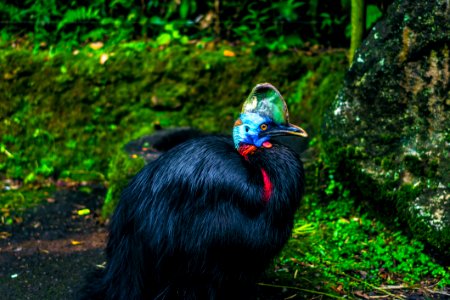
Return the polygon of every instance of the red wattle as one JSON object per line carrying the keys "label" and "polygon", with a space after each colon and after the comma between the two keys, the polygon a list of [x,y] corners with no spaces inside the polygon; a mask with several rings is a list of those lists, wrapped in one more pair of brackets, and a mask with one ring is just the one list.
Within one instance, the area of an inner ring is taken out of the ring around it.
{"label": "red wattle", "polygon": [[238,151],[242,157],[243,156],[247,161],[248,159],[247,155],[252,154],[257,150],[257,147],[253,145],[248,144],[244,144],[240,146],[239,145]]}
{"label": "red wattle", "polygon": [[271,195],[272,194],[273,186],[267,173],[263,168],[261,168],[261,172],[263,177],[264,186],[263,191],[263,200],[264,202],[268,202]]}

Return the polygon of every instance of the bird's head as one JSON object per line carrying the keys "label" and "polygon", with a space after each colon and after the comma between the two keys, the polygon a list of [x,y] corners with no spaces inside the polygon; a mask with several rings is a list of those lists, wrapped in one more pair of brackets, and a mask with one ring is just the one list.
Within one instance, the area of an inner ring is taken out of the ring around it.
{"label": "bird's head", "polygon": [[268,83],[263,83],[256,86],[245,101],[240,115],[234,124],[233,133],[233,138],[235,146],[239,153],[245,157],[261,147],[268,148],[272,147],[270,141],[271,137],[290,135],[307,137],[307,133],[301,128],[295,125],[289,123],[289,117],[286,103],[277,89],[272,85]]}

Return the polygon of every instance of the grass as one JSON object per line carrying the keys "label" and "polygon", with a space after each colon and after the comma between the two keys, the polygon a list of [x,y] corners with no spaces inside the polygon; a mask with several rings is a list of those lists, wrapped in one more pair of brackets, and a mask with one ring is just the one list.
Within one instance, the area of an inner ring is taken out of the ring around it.
{"label": "grass", "polygon": [[[419,241],[409,237],[399,229],[398,225],[386,226],[354,200],[346,190],[336,199],[329,195],[324,202],[312,194],[305,196],[303,211],[295,224],[294,235],[280,257],[275,266],[276,273],[292,279],[303,288],[308,287],[304,292],[320,295],[324,293],[340,297],[362,297],[368,294],[402,299],[403,295],[417,289],[425,290],[429,294],[440,294],[447,295],[450,282],[450,268],[441,266],[425,253],[425,245]],[[292,287],[294,289],[298,289],[297,285]]]}

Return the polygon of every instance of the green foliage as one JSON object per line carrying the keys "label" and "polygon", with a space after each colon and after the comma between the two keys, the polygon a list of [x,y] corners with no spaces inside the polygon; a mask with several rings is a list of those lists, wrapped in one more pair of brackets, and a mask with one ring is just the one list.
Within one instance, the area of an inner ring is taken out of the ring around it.
{"label": "green foliage", "polygon": [[92,20],[98,21],[100,18],[100,11],[99,9],[95,9],[91,7],[88,8],[84,7],[79,7],[75,9],[70,9],[66,11],[63,17],[57,26],[57,30],[59,31],[69,24],[82,23],[88,23],[94,21]]}
{"label": "green foliage", "polygon": [[[294,237],[283,252],[278,263],[279,270],[288,270],[292,275],[299,274],[309,279],[317,278],[309,283],[314,290],[318,286],[323,286],[326,292],[334,293],[339,290],[341,294],[351,295],[354,290],[371,292],[375,291],[386,295],[390,292],[377,288],[383,285],[398,285],[403,284],[407,287],[419,283],[424,280],[433,280],[440,289],[450,284],[450,270],[443,267],[436,263],[424,253],[424,244],[408,237],[393,226],[387,227],[356,204],[348,190],[341,190],[325,204],[314,195],[308,195],[305,199],[302,215],[296,223],[294,230]],[[308,234],[298,235],[296,231],[303,232],[306,223],[315,230]],[[342,187],[342,185],[331,180],[331,185]]]}
{"label": "green foliage", "polygon": [[[291,47],[299,47],[303,46],[303,42],[300,36],[289,34],[285,35],[283,32],[284,27],[284,22],[294,22],[298,20],[298,15],[295,11],[306,3],[292,0],[277,2],[262,0],[264,1],[252,2],[247,8],[247,14],[242,19],[241,26],[233,26],[235,20],[229,20],[225,21],[227,25],[233,29],[234,33],[247,43],[255,43],[257,47],[264,47],[264,43],[270,51],[274,51],[285,50]],[[229,26],[227,22],[232,24]]]}
{"label": "green foliage", "polygon": [[380,10],[376,5],[371,4],[366,6],[366,22],[365,27],[366,29],[370,29],[382,16],[382,12]]}
{"label": "green foliage", "polygon": [[[7,0],[0,3],[0,19],[9,21],[0,30],[1,35],[0,46],[15,43],[31,43],[36,52],[44,48],[51,48],[72,50],[80,47],[87,43],[101,41],[108,44],[115,44],[136,39],[148,39],[154,42],[154,46],[166,46],[174,42],[184,44],[189,41],[202,39],[210,41],[218,38],[233,41],[243,42],[257,49],[263,49],[271,51],[282,51],[317,44],[333,45],[339,47],[346,46],[345,32],[349,19],[348,1],[330,3],[324,6],[319,5],[317,0],[308,1],[288,0],[271,1],[267,0],[225,1],[172,0],[156,1],[128,1],[120,0],[108,1],[96,0],[88,2],[80,0],[62,2],[41,0],[37,1],[28,0],[21,2]],[[368,25],[379,17],[380,11],[373,5],[368,5]]]}
{"label": "green foliage", "polygon": [[170,23],[164,25],[164,30],[156,39],[156,45],[159,46],[164,46],[175,43],[186,44],[187,44],[189,40],[187,36],[185,35],[181,35],[179,30],[175,29],[175,28],[174,24]]}

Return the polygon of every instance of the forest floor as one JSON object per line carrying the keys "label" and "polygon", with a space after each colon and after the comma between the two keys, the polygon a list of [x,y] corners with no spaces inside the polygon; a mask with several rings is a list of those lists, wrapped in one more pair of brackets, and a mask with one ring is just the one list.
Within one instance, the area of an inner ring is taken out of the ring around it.
{"label": "forest floor", "polygon": [[[0,298],[4,300],[29,299],[76,299],[77,290],[82,286],[85,276],[97,266],[104,263],[104,256],[103,252],[107,236],[106,226],[99,221],[99,213],[104,197],[105,191],[104,187],[95,186],[90,193],[80,192],[76,188],[57,190],[53,196],[48,198],[47,203],[36,206],[25,213],[22,222],[11,225],[0,225]],[[294,291],[262,286],[258,288],[259,299],[305,298]],[[280,284],[275,278],[264,280],[271,284]],[[91,210],[89,214],[79,215],[80,210],[87,209]]]}
{"label": "forest floor", "polygon": [[[99,265],[103,264],[105,259],[103,252],[107,236],[106,225],[100,222],[99,215],[105,192],[105,188],[101,186],[91,186],[88,193],[79,191],[76,187],[58,190],[43,204],[39,205],[28,211],[23,215],[23,221],[12,225],[0,225],[0,298],[4,300],[29,299],[76,299],[77,292],[82,286],[85,276]],[[266,286],[258,286],[258,299],[264,300],[297,299],[328,299],[324,295],[304,293],[291,289],[285,289]],[[428,298],[423,295],[399,290],[399,294],[391,298],[384,297],[381,299],[409,299],[413,300],[436,299],[449,299],[445,296]],[[263,280],[264,284],[282,286],[299,286],[294,282],[275,277],[270,275]],[[91,211],[85,215],[78,213],[87,208]],[[349,297],[362,299],[367,297]]]}
{"label": "forest floor", "polygon": [[[52,197],[47,199],[49,203],[38,206],[26,212],[21,223],[0,227],[0,294],[2,299],[72,299],[82,282],[84,275],[104,261],[103,252],[107,235],[105,226],[99,223],[94,211],[99,211],[105,190],[97,187],[89,194],[70,189],[58,190]],[[93,213],[81,216],[77,212],[84,208],[89,208]]]}

